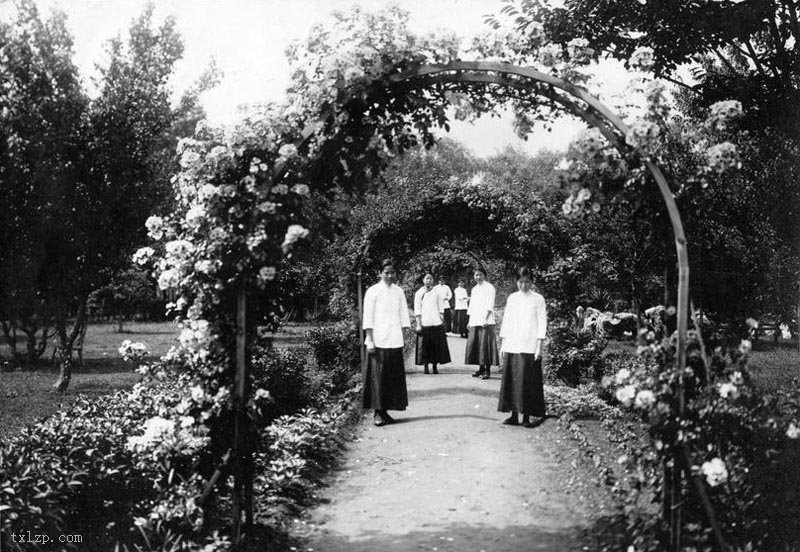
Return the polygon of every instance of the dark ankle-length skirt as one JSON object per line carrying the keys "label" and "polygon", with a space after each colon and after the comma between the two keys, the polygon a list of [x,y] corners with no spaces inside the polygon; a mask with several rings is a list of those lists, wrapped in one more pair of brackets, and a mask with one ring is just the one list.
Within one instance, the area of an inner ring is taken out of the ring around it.
{"label": "dark ankle-length skirt", "polygon": [[362,402],[363,408],[379,410],[404,410],[408,404],[408,400],[403,353],[403,347],[387,349],[377,348],[372,353],[368,353],[366,362],[362,372],[363,379]]}
{"label": "dark ankle-length skirt", "polygon": [[443,310],[443,321],[445,333],[448,333],[452,331],[452,310],[448,308]]}
{"label": "dark ankle-length skirt", "polygon": [[422,333],[417,333],[416,338],[416,345],[415,364],[420,365],[431,363],[434,364],[446,364],[451,362],[447,339],[443,324],[436,326],[422,326]]}
{"label": "dark ankle-length skirt", "polygon": [[459,309],[453,311],[453,315],[452,332],[460,335],[461,336],[467,336],[468,332],[467,323],[468,325],[468,317],[466,309]]}
{"label": "dark ankle-length skirt", "polygon": [[465,364],[469,365],[490,366],[499,364],[499,360],[494,325],[488,325],[484,327],[480,326],[470,327],[466,345],[465,356]]}
{"label": "dark ankle-length skirt", "polygon": [[545,404],[543,387],[542,364],[541,358],[535,361],[535,354],[523,353],[506,353],[503,357],[503,372],[501,384],[498,411],[503,412],[515,411],[527,415],[539,417],[545,416]]}

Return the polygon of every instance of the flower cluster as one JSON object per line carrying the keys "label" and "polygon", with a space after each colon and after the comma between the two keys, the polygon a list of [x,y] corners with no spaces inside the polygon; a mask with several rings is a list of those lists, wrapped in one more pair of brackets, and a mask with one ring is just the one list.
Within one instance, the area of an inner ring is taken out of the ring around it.
{"label": "flower cluster", "polygon": [[721,174],[732,169],[737,169],[741,167],[741,160],[737,149],[735,145],[729,142],[724,142],[710,147],[707,151],[707,163],[709,168],[718,174]]}
{"label": "flower cluster", "polygon": [[648,155],[657,150],[658,142],[661,132],[660,127],[655,123],[648,121],[640,120],[632,124],[629,131],[626,136],[626,143],[632,147],[640,149]]}
{"label": "flower cluster", "polygon": [[146,344],[141,342],[134,342],[126,339],[121,344],[118,351],[124,361],[134,361],[142,359],[149,354],[149,350]]}
{"label": "flower cluster", "polygon": [[709,114],[706,120],[707,125],[714,130],[723,131],[729,129],[735,121],[739,120],[744,114],[741,102],[734,100],[727,100],[714,103],[710,108]]}
{"label": "flower cluster", "polygon": [[593,49],[589,45],[588,39],[582,38],[575,38],[567,43],[567,50],[570,61],[577,65],[586,65],[591,62],[595,53]]}
{"label": "flower cluster", "polygon": [[129,437],[127,441],[127,447],[141,455],[149,455],[153,460],[174,456],[196,456],[208,443],[208,430],[204,425],[196,423],[195,418],[190,416],[182,416],[177,419],[168,419],[155,415],[144,423],[144,433],[141,435]]}
{"label": "flower cluster", "polygon": [[655,64],[654,53],[653,49],[649,47],[638,47],[632,54],[629,59],[629,65],[631,68],[645,72],[648,72],[652,70]]}

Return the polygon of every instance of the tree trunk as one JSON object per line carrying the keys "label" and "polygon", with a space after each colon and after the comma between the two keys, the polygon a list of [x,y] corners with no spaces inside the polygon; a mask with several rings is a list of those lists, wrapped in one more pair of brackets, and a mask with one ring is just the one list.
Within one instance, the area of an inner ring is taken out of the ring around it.
{"label": "tree trunk", "polygon": [[73,347],[76,340],[81,333],[86,322],[87,304],[88,295],[84,295],[80,299],[75,322],[72,328],[68,332],[67,325],[66,307],[61,307],[55,321],[56,325],[55,331],[56,335],[55,362],[59,370],[59,378],[53,386],[52,391],[63,392],[67,389],[71,379],[73,364]]}
{"label": "tree trunk", "polygon": [[19,353],[16,346],[16,326],[15,321],[3,319],[0,323],[6,341],[8,345],[13,358],[19,361]]}

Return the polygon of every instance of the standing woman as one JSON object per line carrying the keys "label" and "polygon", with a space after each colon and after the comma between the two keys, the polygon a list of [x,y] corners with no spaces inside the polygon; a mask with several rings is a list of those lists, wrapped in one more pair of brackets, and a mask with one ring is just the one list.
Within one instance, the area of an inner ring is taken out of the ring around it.
{"label": "standing woman", "polygon": [[434,288],[442,297],[444,303],[443,322],[443,326],[446,334],[452,331],[452,319],[451,306],[450,304],[453,294],[449,286],[445,282],[444,277],[439,277],[438,284]]}
{"label": "standing woman", "polygon": [[469,317],[468,326],[468,336],[465,355],[465,364],[477,364],[480,368],[471,376],[489,380],[491,374],[490,369],[491,365],[499,365],[499,360],[495,332],[494,304],[496,292],[494,286],[487,281],[485,270],[478,266],[473,273],[476,284],[473,288],[467,313]]}
{"label": "standing woman", "polygon": [[511,412],[511,416],[502,422],[507,425],[519,425],[518,413],[522,413],[522,424],[526,427],[534,427],[539,424],[529,422],[531,416],[544,418],[545,414],[542,367],[542,346],[545,338],[547,325],[546,305],[543,296],[533,291],[531,273],[528,268],[520,268],[517,272],[517,285],[519,290],[508,297],[500,334],[502,340],[503,362],[503,371],[498,408],[500,412]]}
{"label": "standing woman", "polygon": [[467,326],[468,320],[467,311],[469,303],[469,296],[464,286],[464,281],[459,279],[454,292],[455,302],[453,322],[453,326],[452,331],[461,337],[466,338],[468,333]]}
{"label": "standing woman", "polygon": [[424,365],[424,373],[429,374],[428,363],[432,364],[433,374],[438,374],[437,365],[449,363],[451,361],[444,324],[445,303],[444,298],[433,284],[434,280],[433,275],[429,273],[423,277],[423,286],[416,292],[414,300],[414,313],[416,320],[417,335],[416,344],[416,365]]}
{"label": "standing woman", "polygon": [[387,259],[382,262],[380,275],[381,281],[368,289],[364,298],[363,328],[366,332],[365,344],[367,349],[367,361],[363,369],[363,388],[362,403],[364,408],[374,409],[374,425],[381,426],[395,421],[388,415],[387,410],[405,410],[408,403],[404,364],[403,349],[404,342],[403,329],[410,327],[410,319],[407,304],[403,290],[394,283],[396,274],[393,262]]}

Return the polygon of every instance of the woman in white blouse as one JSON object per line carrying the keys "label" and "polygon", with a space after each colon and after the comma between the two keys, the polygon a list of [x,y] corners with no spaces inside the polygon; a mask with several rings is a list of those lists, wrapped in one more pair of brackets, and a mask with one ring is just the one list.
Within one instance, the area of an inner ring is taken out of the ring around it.
{"label": "woman in white blouse", "polygon": [[405,410],[408,402],[403,353],[404,338],[402,329],[410,327],[410,319],[405,295],[402,289],[394,283],[396,273],[392,260],[383,260],[380,273],[381,281],[367,289],[364,300],[363,328],[366,332],[365,344],[367,349],[367,361],[363,370],[363,381],[362,404],[364,408],[374,409],[374,424],[379,427],[395,421],[388,415],[387,410]]}
{"label": "woman in white blouse", "polygon": [[546,305],[543,296],[533,291],[531,273],[528,268],[520,268],[517,273],[517,285],[519,290],[508,297],[500,334],[502,345],[503,359],[502,363],[503,371],[498,408],[500,412],[511,412],[511,416],[502,422],[507,425],[519,425],[518,414],[522,413],[522,425],[526,427],[534,427],[539,424],[530,422],[531,415],[543,419],[545,414],[542,367],[542,348],[546,333],[547,323]]}
{"label": "woman in white blouse", "polygon": [[468,333],[467,324],[468,322],[467,311],[469,303],[469,296],[464,286],[464,281],[460,279],[454,292],[455,301],[452,331],[461,337],[466,338]]}
{"label": "woman in white blouse", "polygon": [[486,274],[483,268],[479,267],[474,270],[474,277],[476,284],[473,288],[467,313],[469,317],[468,326],[468,335],[465,356],[465,364],[477,364],[480,368],[471,376],[489,380],[491,374],[490,366],[499,364],[499,359],[496,341],[495,329],[494,305],[496,292],[494,286],[486,280]]}
{"label": "woman in white blouse", "polygon": [[414,312],[417,332],[415,361],[416,365],[424,365],[424,373],[429,374],[428,363],[432,364],[433,374],[438,374],[438,364],[445,364],[451,361],[444,324],[445,299],[438,288],[433,286],[434,279],[432,274],[428,273],[423,278],[423,286],[416,292],[414,300]]}

